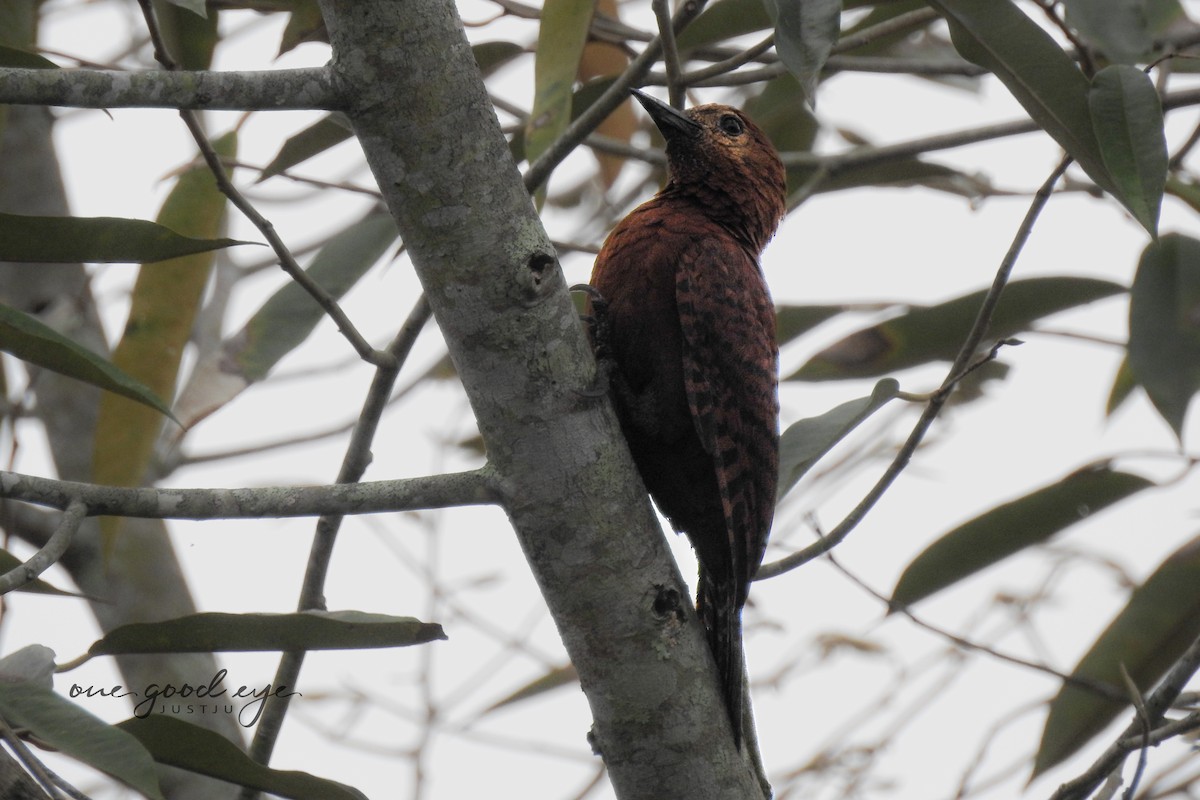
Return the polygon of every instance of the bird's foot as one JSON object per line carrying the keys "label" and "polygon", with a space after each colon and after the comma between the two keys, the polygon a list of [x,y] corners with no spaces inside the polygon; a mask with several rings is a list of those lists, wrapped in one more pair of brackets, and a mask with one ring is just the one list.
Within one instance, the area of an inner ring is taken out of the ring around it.
{"label": "bird's foot", "polygon": [[601,293],[589,284],[577,284],[570,287],[570,291],[580,291],[588,297],[588,314],[581,315],[581,319],[584,323],[597,365],[596,374],[590,386],[577,391],[581,396],[593,398],[605,396],[609,391],[614,365],[610,347],[611,333],[607,302]]}

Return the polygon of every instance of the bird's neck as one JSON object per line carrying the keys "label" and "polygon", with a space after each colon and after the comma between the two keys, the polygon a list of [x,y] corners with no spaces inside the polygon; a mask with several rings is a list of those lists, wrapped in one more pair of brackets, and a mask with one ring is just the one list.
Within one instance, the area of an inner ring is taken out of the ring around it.
{"label": "bird's neck", "polygon": [[659,195],[663,200],[699,208],[705,216],[723,227],[757,257],[765,247],[776,230],[781,214],[778,204],[759,193],[751,191],[736,191],[737,187],[715,186],[707,183],[685,184],[671,179]]}

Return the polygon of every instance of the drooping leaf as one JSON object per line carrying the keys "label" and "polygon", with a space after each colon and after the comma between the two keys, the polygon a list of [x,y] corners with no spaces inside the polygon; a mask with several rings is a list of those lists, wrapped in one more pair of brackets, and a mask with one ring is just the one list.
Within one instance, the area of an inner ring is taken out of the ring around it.
{"label": "drooping leaf", "polygon": [[1140,476],[1112,470],[1106,466],[1079,470],[1059,481],[992,509],[946,533],[930,545],[905,568],[893,592],[892,603],[901,606],[912,604],[962,580],[1028,547],[1041,543],[1070,526],[1123,499],[1155,484]]}
{"label": "drooping leaf", "polygon": [[1166,192],[1181,200],[1194,210],[1200,211],[1200,186],[1187,177],[1176,174],[1170,174],[1167,179]]}
{"label": "drooping leaf", "polygon": [[472,50],[477,66],[484,77],[488,76],[505,64],[526,52],[525,48],[513,42],[505,41],[491,41],[472,44]]}
{"label": "drooping leaf", "polygon": [[97,263],[152,262],[248,243],[226,238],[192,238],[157,223],[142,220],[102,217],[95,218],[34,216],[0,213],[0,259],[17,262],[40,263],[60,263],[89,262]]}
{"label": "drooping leaf", "polygon": [[36,53],[10,46],[0,45],[0,66],[30,69],[57,69],[58,65]]}
{"label": "drooping leaf", "polygon": [[352,787],[302,772],[271,769],[252,760],[239,748],[218,733],[167,715],[155,714],[145,718],[134,717],[118,724],[116,728],[139,741],[157,762],[255,789],[274,796],[304,800],[319,798],[323,800],[366,800],[365,795]]}
{"label": "drooping leaf", "polygon": [[777,341],[781,346],[837,315],[846,311],[846,307],[840,306],[808,305],[796,305],[794,306],[780,306],[776,308],[777,333]]}
{"label": "drooping leaf", "polygon": [[[585,44],[579,63],[579,78],[585,84],[596,79],[619,75],[628,65],[629,57],[622,48],[613,43],[593,40]],[[615,108],[596,129],[597,134],[628,144],[638,127],[631,99],[627,99]],[[601,181],[606,189],[611,188],[624,166],[626,159],[622,156],[593,150],[599,164]],[[596,12],[604,14],[615,20],[619,20],[619,7],[614,0],[596,0]],[[572,118],[576,114],[572,100]]]}
{"label": "drooping leaf", "polygon": [[1119,189],[1125,205],[1141,225],[1153,236],[1157,235],[1159,212],[1166,183],[1168,164],[1167,146],[1163,128],[1163,115],[1158,93],[1148,75],[1133,66],[1113,65],[1102,70],[1094,76],[1088,98],[1093,125],[1106,168]]}
{"label": "drooping leaf", "polygon": [[22,360],[134,400],[170,417],[171,410],[152,390],[110,362],[50,328],[35,318],[6,306],[0,305],[0,349]]}
{"label": "drooping leaf", "polygon": [[704,10],[677,38],[679,48],[685,51],[746,34],[770,29],[773,24],[763,0],[718,0],[709,4]]}
{"label": "drooping leaf", "polygon": [[[745,109],[781,152],[800,152],[811,151],[818,129],[817,121],[806,103],[804,90],[797,79],[790,74],[784,74],[767,82],[760,93],[750,99]],[[798,187],[789,169],[789,186],[793,189]]]}
{"label": "drooping leaf", "polygon": [[[113,353],[113,363],[151,388],[158,396],[173,398],[179,368],[208,280],[213,260],[212,253],[197,253],[140,268],[124,332]],[[97,483],[115,486],[136,486],[144,480],[163,422],[160,416],[112,394],[102,396],[97,417],[91,476]],[[199,165],[180,175],[158,214],[159,224],[205,238],[220,232],[226,201],[207,166]],[[236,134],[229,133],[212,143],[218,154],[229,159],[236,153]],[[100,521],[106,547],[110,547],[118,526],[119,518],[107,517]]]}
{"label": "drooping leaf", "polygon": [[[14,591],[60,596],[83,597],[80,593],[60,589],[41,579],[37,578],[20,586]],[[21,566],[25,562],[7,550],[0,549],[0,575],[5,574]]]}
{"label": "drooping leaf", "polygon": [[894,379],[883,379],[877,383],[870,396],[846,402],[817,417],[804,419],[790,425],[780,437],[779,478],[776,500],[777,504],[815,463],[862,422],[895,397],[899,390],[899,384]]}
{"label": "drooping leaf", "polygon": [[546,0],[543,5],[534,69],[535,90],[532,110],[525,131],[525,152],[528,160],[533,161],[561,135],[570,121],[573,88],[594,10],[594,0]]}
{"label": "drooping leaf", "polygon": [[207,0],[152,0],[160,31],[167,50],[178,65],[184,70],[205,70],[211,68],[213,55],[218,39],[219,10],[215,7],[209,12]]}
{"label": "drooping leaf", "polygon": [[842,5],[841,0],[762,0],[774,24],[776,53],[791,74],[796,77],[810,103],[815,106],[815,90],[826,60],[838,38]]}
{"label": "drooping leaf", "polygon": [[[974,322],[985,292],[976,292],[933,306],[919,307],[848,336],[816,355],[784,380],[830,380],[873,377],[934,361],[952,361]],[[1015,281],[1007,286],[996,308],[988,334],[991,341],[1006,338],[1029,328],[1033,322],[1049,315],[1123,292],[1125,288],[1109,281],[1070,277],[1043,277]]]}
{"label": "drooping leaf", "polygon": [[29,682],[9,683],[0,681],[0,716],[11,726],[27,730],[39,740],[64,753],[127,784],[153,800],[162,800],[163,796],[156,777],[152,758],[140,742],[127,733],[106,723],[47,688]]}
{"label": "drooping leaf", "polygon": [[54,651],[42,645],[32,644],[21,648],[0,659],[0,681],[11,684],[23,682],[49,690],[53,689],[53,675],[56,668]]}
{"label": "drooping leaf", "polygon": [[[994,191],[986,178],[966,173],[958,169],[917,157],[908,157],[847,164],[823,175],[815,190],[820,193],[839,191],[867,186],[900,188],[920,186],[971,199],[987,196]],[[813,167],[795,166],[788,169],[789,188],[793,190],[808,183],[815,171]]]}
{"label": "drooping leaf", "polygon": [[[1096,641],[1070,674],[1074,677],[1113,687],[1120,691],[1124,685],[1122,667],[1142,694],[1148,693],[1175,661],[1200,635],[1200,538],[1192,540],[1167,558],[1143,584],[1133,592],[1127,604]],[[1072,755],[1098,734],[1121,713],[1131,708],[1131,703],[1113,700],[1073,684],[1065,684],[1051,704],[1034,764],[1033,777],[1039,775]]]}
{"label": "drooping leaf", "polygon": [[1137,382],[1129,365],[1129,358],[1123,358],[1115,376],[1106,404],[1105,411],[1106,416],[1112,416],[1128,398],[1137,387]]}
{"label": "drooping leaf", "polygon": [[307,611],[287,614],[254,613],[250,614],[200,613],[154,623],[132,623],[113,629],[92,645],[88,652],[90,656],[140,653],[370,649],[409,646],[446,638],[441,626],[410,618],[354,611]]}
{"label": "drooping leaf", "polygon": [[351,138],[353,134],[348,121],[339,111],[325,116],[305,129],[287,139],[271,162],[264,168],[258,180],[261,181],[279,174]]}
{"label": "drooping leaf", "polygon": [[[925,0],[894,0],[890,2],[874,5],[868,13],[860,17],[842,33],[842,39],[849,36],[900,16],[926,7]],[[855,55],[871,55],[889,52],[895,44],[904,41],[912,36],[912,30],[908,29],[889,34],[874,36],[849,52]],[[851,7],[852,3],[845,6]]]}
{"label": "drooping leaf", "polygon": [[579,679],[578,674],[573,664],[568,663],[562,666],[553,668],[517,689],[485,709],[484,713],[488,713],[526,700],[531,699],[567,686],[578,686]]}
{"label": "drooping leaf", "polygon": [[[197,364],[176,405],[181,425],[186,429],[223,406],[252,384],[263,379],[279,360],[299,346],[325,316],[323,309],[297,283],[289,281],[254,314],[240,332],[226,340],[220,349],[205,356]],[[305,272],[335,299],[342,297],[398,238],[395,223],[387,213],[376,210],[330,239],[316,255]]]}
{"label": "drooping leaf", "polygon": [[994,73],[1036,122],[1068,152],[1097,184],[1125,203],[1105,167],[1092,126],[1087,100],[1089,83],[1072,60],[1046,31],[1036,24],[1010,0],[929,0],[930,4],[947,19],[955,47],[964,58]]}
{"label": "drooping leaf", "polygon": [[1084,36],[1091,43],[1098,47],[1110,61],[1132,65],[1151,50],[1154,38],[1146,10],[1146,0],[1064,0],[1066,23]]}
{"label": "drooping leaf", "polygon": [[1129,363],[1135,378],[1146,390],[1153,404],[1178,437],[1182,437],[1183,423],[1191,398],[1200,388],[1200,240],[1172,233],[1147,246],[1143,252],[1131,291],[1129,318]]}
{"label": "drooping leaf", "polygon": [[203,17],[207,16],[206,0],[165,0],[171,4],[187,10],[196,15]]}
{"label": "drooping leaf", "polygon": [[292,0],[288,20],[281,38],[278,54],[280,57],[302,43],[315,41],[328,42],[328,36],[319,5],[315,0]]}

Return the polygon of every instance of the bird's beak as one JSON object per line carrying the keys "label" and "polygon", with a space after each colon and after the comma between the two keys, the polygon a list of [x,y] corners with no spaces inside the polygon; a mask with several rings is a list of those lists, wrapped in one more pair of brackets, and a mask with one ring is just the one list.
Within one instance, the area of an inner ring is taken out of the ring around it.
{"label": "bird's beak", "polygon": [[635,88],[630,90],[633,95],[645,109],[657,127],[668,141],[679,134],[692,135],[699,131],[701,126],[681,111]]}

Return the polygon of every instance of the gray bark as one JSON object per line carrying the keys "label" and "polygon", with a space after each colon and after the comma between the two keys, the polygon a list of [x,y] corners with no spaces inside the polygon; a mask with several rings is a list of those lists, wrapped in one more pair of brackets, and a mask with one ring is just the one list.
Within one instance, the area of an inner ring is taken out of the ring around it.
{"label": "gray bark", "polygon": [[451,0],[411,0],[405,3],[323,0],[322,7],[334,48],[335,85],[404,240],[470,400],[512,523],[576,668],[594,716],[593,741],[604,758],[618,796],[625,798],[761,798],[758,782],[734,746],[717,691],[715,671],[679,575],[606,401],[587,397],[595,369],[552,248],[508,150]]}

